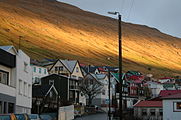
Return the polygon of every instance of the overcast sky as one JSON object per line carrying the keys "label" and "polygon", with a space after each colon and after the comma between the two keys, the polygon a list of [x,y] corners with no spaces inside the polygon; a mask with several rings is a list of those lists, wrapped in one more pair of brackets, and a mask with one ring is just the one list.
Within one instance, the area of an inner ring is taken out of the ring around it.
{"label": "overcast sky", "polygon": [[169,34],[173,36],[180,37],[181,39],[181,0],[59,0],[59,1],[72,4],[84,10],[94,12],[99,14],[108,16],[107,12],[110,11],[119,11],[122,15],[123,17],[123,21],[139,24],[147,25],[151,27],[154,27],[165,33]]}

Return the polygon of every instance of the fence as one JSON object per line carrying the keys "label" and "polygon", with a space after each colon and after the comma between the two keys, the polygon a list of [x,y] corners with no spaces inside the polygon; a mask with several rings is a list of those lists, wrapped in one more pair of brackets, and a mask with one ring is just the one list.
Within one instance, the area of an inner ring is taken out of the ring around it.
{"label": "fence", "polygon": [[59,115],[58,120],[73,120],[74,118],[74,106],[72,105],[68,106],[60,107],[59,110]]}

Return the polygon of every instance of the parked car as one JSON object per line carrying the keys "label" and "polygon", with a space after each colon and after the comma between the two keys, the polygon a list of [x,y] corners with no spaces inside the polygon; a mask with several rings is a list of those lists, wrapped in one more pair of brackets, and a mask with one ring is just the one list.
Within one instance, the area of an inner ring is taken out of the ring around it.
{"label": "parked car", "polygon": [[41,120],[53,120],[53,118],[49,115],[44,114],[40,115]]}
{"label": "parked car", "polygon": [[30,119],[31,120],[41,120],[39,115],[37,114],[30,114],[28,115]]}
{"label": "parked car", "polygon": [[16,116],[12,113],[10,114],[0,114],[0,120],[17,120]]}
{"label": "parked car", "polygon": [[28,114],[15,114],[15,115],[17,119],[18,120],[30,120]]}

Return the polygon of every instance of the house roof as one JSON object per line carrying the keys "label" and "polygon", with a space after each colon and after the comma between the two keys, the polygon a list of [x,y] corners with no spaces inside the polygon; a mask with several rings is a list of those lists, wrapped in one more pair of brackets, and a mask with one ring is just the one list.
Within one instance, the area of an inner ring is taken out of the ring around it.
{"label": "house roof", "polygon": [[174,79],[170,77],[165,77],[163,78],[159,78],[159,80],[171,79]]}
{"label": "house roof", "polygon": [[[119,73],[112,73],[111,71],[111,73],[115,79],[119,82]],[[125,73],[122,73],[122,81],[124,79],[125,75]]]}
{"label": "house roof", "polygon": [[6,51],[7,51],[13,47],[14,46],[0,46],[0,49],[2,49]]}
{"label": "house roof", "polygon": [[10,49],[13,49],[17,55],[17,51],[13,45],[9,45],[11,46],[0,46],[0,49],[5,50],[3,51],[9,52]]}
{"label": "house roof", "polygon": [[159,94],[160,97],[163,97],[176,94],[181,93],[181,90],[161,90]]}
{"label": "house roof", "polygon": [[161,98],[164,99],[181,99],[181,92],[176,94],[166,96]]}
{"label": "house roof", "polygon": [[77,62],[77,60],[60,60],[69,70],[71,73],[72,73]]}
{"label": "house roof", "polygon": [[162,101],[140,101],[133,106],[135,107],[162,107]]}

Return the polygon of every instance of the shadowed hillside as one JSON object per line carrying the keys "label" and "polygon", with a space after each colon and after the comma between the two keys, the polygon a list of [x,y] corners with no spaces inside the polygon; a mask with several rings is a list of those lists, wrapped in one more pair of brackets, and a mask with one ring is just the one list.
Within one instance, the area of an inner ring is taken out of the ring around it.
{"label": "shadowed hillside", "polygon": [[[51,0],[0,0],[0,45],[7,45],[12,44],[17,47],[19,43],[19,36],[21,36],[21,48],[32,58],[38,59],[47,58],[77,59],[84,63],[89,63],[97,65],[110,65],[114,66],[118,63],[117,58],[118,60],[117,22],[116,20],[85,11],[73,6]],[[181,39],[164,34],[155,29],[144,26],[127,23],[122,23],[123,35],[123,67],[124,71],[129,70],[138,70],[144,73],[152,73],[157,76],[164,75],[162,76],[176,75],[181,73]],[[110,62],[106,59],[110,57]]]}

